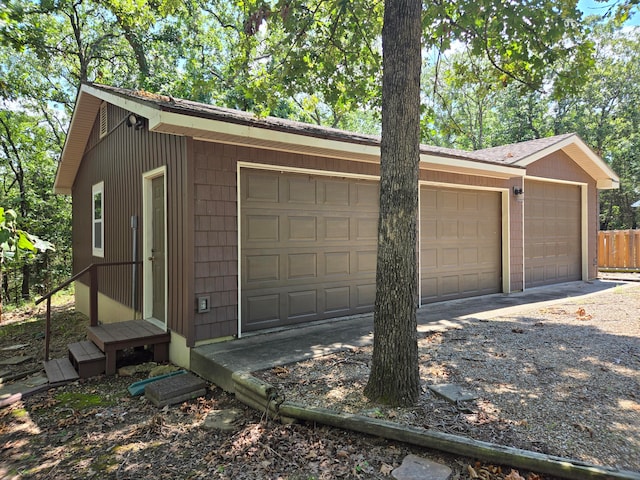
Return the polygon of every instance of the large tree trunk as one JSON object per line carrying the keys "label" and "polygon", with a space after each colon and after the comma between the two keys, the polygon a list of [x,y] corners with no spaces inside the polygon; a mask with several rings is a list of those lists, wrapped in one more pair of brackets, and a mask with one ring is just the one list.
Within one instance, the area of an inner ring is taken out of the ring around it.
{"label": "large tree trunk", "polygon": [[382,35],[383,51],[382,127],[381,156],[380,205],[374,325],[374,348],[370,376],[364,393],[369,399],[393,405],[409,405],[415,403],[420,391],[417,346],[417,261],[416,254],[418,194],[420,79],[421,57],[421,0],[386,0],[385,5],[384,22]]}

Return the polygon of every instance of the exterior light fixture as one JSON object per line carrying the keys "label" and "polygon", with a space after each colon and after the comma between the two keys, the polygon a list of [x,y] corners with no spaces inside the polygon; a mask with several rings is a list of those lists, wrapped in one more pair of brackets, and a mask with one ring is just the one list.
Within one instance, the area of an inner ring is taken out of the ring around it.
{"label": "exterior light fixture", "polygon": [[144,117],[139,116],[133,113],[131,113],[127,116],[126,121],[127,128],[128,127],[134,127],[136,131],[142,128],[144,123]]}
{"label": "exterior light fixture", "polygon": [[514,196],[515,196],[517,201],[519,202],[523,202],[524,200],[524,192],[523,188],[514,186],[513,189]]}

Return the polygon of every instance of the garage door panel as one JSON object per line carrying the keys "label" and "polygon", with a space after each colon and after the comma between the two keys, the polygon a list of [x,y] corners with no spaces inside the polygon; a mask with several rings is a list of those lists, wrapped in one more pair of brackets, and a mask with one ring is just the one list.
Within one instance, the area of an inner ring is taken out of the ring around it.
{"label": "garage door panel", "polygon": [[[241,173],[241,289],[240,294],[242,331],[248,331],[320,319],[338,315],[347,315],[371,310],[375,297],[375,279],[378,203],[378,188],[375,182],[275,172],[259,172],[243,169]],[[269,194],[246,192],[252,188],[269,188]]]}
{"label": "garage door panel", "polygon": [[370,209],[373,205],[375,208],[376,213],[379,200],[379,191],[377,183],[370,182],[366,183],[362,182],[353,185],[355,194],[354,205],[357,207],[364,207],[364,209]]}
{"label": "garage door panel", "polygon": [[356,227],[355,238],[357,240],[377,240],[377,217],[373,218],[364,218],[358,218],[354,219]]}
{"label": "garage door panel", "polygon": [[322,221],[324,225],[323,234],[320,239],[326,241],[348,241],[350,237],[350,226],[351,222],[349,217],[323,217]]}
{"label": "garage door panel", "polygon": [[375,300],[375,290],[376,292],[375,282],[373,283],[363,284],[357,285],[355,289],[356,295],[356,301],[355,299],[356,308],[360,310],[364,309],[368,309],[374,306]]}
{"label": "garage door panel", "polygon": [[453,239],[457,240],[459,238],[458,219],[443,219],[438,222],[438,236],[443,239]]}
{"label": "garage door panel", "polygon": [[539,181],[525,181],[525,202],[525,287],[531,287],[581,279],[581,186]]}
{"label": "garage door panel", "polygon": [[276,321],[280,316],[280,296],[277,292],[272,294],[264,295],[248,296],[244,314],[253,322],[267,322]]}
{"label": "garage door panel", "polygon": [[469,266],[475,265],[479,263],[479,253],[477,247],[469,247],[462,249],[462,264]]}
{"label": "garage door panel", "polygon": [[317,292],[314,288],[313,290],[290,292],[289,291],[287,300],[288,306],[288,318],[297,318],[317,315]]}
{"label": "garage door panel", "polygon": [[462,220],[459,222],[460,232],[460,238],[468,240],[475,241],[475,239],[479,237],[479,226],[477,220],[470,219],[468,220]]}
{"label": "garage door panel", "polygon": [[289,280],[314,279],[317,277],[317,255],[314,253],[303,253],[299,254],[289,254],[287,257],[288,273],[287,277]]}
{"label": "garage door panel", "polygon": [[278,202],[279,198],[279,184],[278,179],[270,175],[255,172],[247,176],[247,188],[243,189],[246,195],[243,199],[247,202],[261,202],[265,201],[272,202]]}
{"label": "garage door panel", "polygon": [[496,192],[421,186],[420,195],[420,257],[421,303],[443,300],[497,292],[501,291],[502,248],[501,243],[501,229],[502,221],[500,192]]}
{"label": "garage door panel", "polygon": [[445,190],[441,190],[436,205],[437,210],[441,211],[445,211],[458,212],[460,208],[459,208],[458,204],[460,192],[449,191]]}
{"label": "garage door panel", "polygon": [[280,279],[280,255],[248,255],[245,260],[246,269],[245,275],[248,283],[254,284],[258,282],[271,281],[276,281]]}
{"label": "garage door panel", "polygon": [[433,248],[428,249],[423,249],[421,255],[421,269],[424,271],[429,271],[437,268],[437,249]]}
{"label": "garage door panel", "polygon": [[356,252],[355,256],[356,262],[354,273],[371,273],[375,274],[376,269],[377,255],[377,250],[370,250],[368,251],[360,251]]}
{"label": "garage door panel", "polygon": [[337,206],[344,206],[348,207],[350,204],[350,185],[345,182],[341,182],[326,180],[320,183],[323,195],[322,198],[322,204]]}
{"label": "garage door panel", "polygon": [[480,286],[480,274],[466,274],[462,276],[463,285],[462,283],[462,291],[466,293],[470,293],[478,290]]}
{"label": "garage door panel", "polygon": [[446,267],[452,267],[450,266],[457,267],[459,264],[459,248],[442,248],[440,257],[441,261],[437,266]]}
{"label": "garage door panel", "polygon": [[246,218],[244,231],[245,233],[245,240],[248,242],[262,242],[266,241],[277,242],[280,237],[279,229],[280,221],[279,217],[274,215],[264,215],[266,216],[251,215]]}
{"label": "garage door panel", "polygon": [[448,276],[443,276],[441,282],[441,296],[457,296],[461,292],[460,279],[460,275],[450,275]]}
{"label": "garage door panel", "polygon": [[287,228],[285,236],[286,240],[291,242],[300,241],[317,241],[317,233],[316,222],[317,220],[315,216],[288,216],[286,224]]}
{"label": "garage door panel", "polygon": [[350,265],[351,259],[351,255],[349,251],[344,252],[329,252],[323,255],[324,263],[324,274],[327,276],[342,276],[349,275],[351,271]]}
{"label": "garage door panel", "polygon": [[287,187],[286,191],[288,195],[285,202],[289,203],[300,204],[315,205],[317,201],[316,195],[317,195],[315,180],[305,177],[295,178],[286,179],[286,183]]}
{"label": "garage door panel", "polygon": [[349,310],[351,304],[350,297],[350,286],[340,286],[342,287],[328,288],[324,290],[324,298],[325,304],[324,308],[326,312],[334,314],[343,311],[345,312]]}

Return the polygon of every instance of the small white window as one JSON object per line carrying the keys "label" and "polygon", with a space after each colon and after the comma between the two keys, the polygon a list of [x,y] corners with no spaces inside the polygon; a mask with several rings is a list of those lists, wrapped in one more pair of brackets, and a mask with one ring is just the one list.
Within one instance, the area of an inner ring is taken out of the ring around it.
{"label": "small white window", "polygon": [[103,221],[104,209],[104,182],[101,182],[92,186],[92,251],[94,256],[100,257],[104,257],[104,225]]}

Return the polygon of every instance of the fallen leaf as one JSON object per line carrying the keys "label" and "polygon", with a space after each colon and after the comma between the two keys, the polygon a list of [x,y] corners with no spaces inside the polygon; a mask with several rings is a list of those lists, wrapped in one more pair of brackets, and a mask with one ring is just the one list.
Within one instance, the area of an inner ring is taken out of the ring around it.
{"label": "fallen leaf", "polygon": [[473,479],[479,478],[479,477],[476,471],[472,466],[468,465],[467,468],[469,475],[470,478]]}
{"label": "fallen leaf", "polygon": [[521,476],[517,470],[511,470],[511,472],[505,478],[505,480],[526,480],[525,478]]}
{"label": "fallen leaf", "polygon": [[348,458],[349,456],[348,452],[344,450],[340,450],[336,453],[336,457],[341,458]]}

